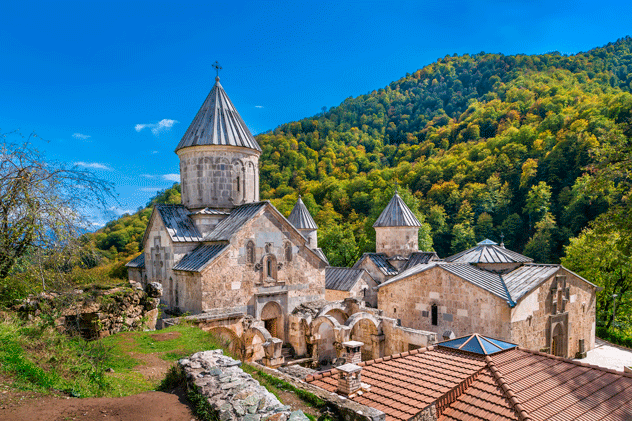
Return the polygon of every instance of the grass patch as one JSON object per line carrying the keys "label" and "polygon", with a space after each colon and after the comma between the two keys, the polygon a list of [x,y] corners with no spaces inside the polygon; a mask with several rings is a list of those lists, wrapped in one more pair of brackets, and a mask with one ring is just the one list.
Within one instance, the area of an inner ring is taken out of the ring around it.
{"label": "grass patch", "polygon": [[242,369],[258,381],[263,386],[278,397],[278,390],[291,391],[304,402],[310,406],[319,409],[324,409],[326,406],[326,402],[317,396],[309,392],[295,387],[290,383],[266,373],[247,364],[242,364]]}
{"label": "grass patch", "polygon": [[198,351],[221,348],[223,344],[207,332],[189,325],[178,325],[156,332],[124,332],[99,340],[87,341],[79,337],[72,338],[57,332],[51,325],[40,320],[35,322],[25,321],[6,312],[0,319],[0,371],[12,378],[16,388],[41,392],[61,391],[73,396],[82,397],[105,396],[110,397],[131,395],[156,389],[159,384],[147,380],[135,369],[143,363],[129,354],[153,354],[171,363]]}

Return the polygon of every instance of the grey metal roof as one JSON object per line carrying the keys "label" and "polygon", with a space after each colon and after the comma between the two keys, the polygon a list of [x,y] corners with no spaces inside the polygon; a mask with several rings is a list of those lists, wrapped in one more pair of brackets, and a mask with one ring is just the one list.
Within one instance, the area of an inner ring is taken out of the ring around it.
{"label": "grey metal roof", "polygon": [[197,242],[202,241],[203,237],[189,217],[189,211],[184,205],[170,205],[160,204],[155,206],[156,211],[158,212],[173,242]]}
{"label": "grey metal roof", "polygon": [[325,288],[331,290],[350,291],[366,271],[363,269],[359,269],[340,267],[327,267],[325,272],[326,276]]}
{"label": "grey metal roof", "polygon": [[484,270],[472,265],[468,264],[450,263],[452,264],[442,264],[439,266],[447,271],[486,290],[495,295],[504,299],[512,306],[515,304],[511,297],[501,276],[492,272]]}
{"label": "grey metal roof", "polygon": [[181,259],[172,269],[176,270],[194,272],[200,272],[214,260],[223,250],[227,248],[228,244],[215,244],[213,245],[200,245]]}
{"label": "grey metal roof", "polygon": [[408,277],[422,272],[437,266],[440,262],[432,262],[427,264],[419,264],[408,269],[404,270],[396,276],[384,282],[377,287],[379,287],[399,281]]}
{"label": "grey metal roof", "polygon": [[218,209],[208,208],[208,207],[203,209],[195,211],[189,213],[189,215],[228,215],[231,213],[230,212]]}
{"label": "grey metal roof", "polygon": [[369,258],[380,270],[384,275],[391,276],[398,274],[398,270],[389,263],[386,255],[381,253],[364,253],[363,255],[353,267],[356,269],[365,258]]}
{"label": "grey metal roof", "polygon": [[308,210],[304,204],[300,196],[297,201],[288,218],[288,220],[295,228],[300,229],[317,229],[318,227],[312,217]]}
{"label": "grey metal roof", "polygon": [[402,226],[419,227],[422,225],[401,198],[397,192],[396,192],[393,197],[382,212],[373,225],[373,227],[397,227]]}
{"label": "grey metal roof", "polygon": [[511,306],[516,305],[509,294],[501,276],[492,272],[484,270],[469,264],[461,264],[449,263],[438,261],[432,261],[426,264],[419,264],[403,271],[398,275],[381,284],[379,287],[396,282],[435,267],[439,267],[467,281],[484,289],[493,294],[502,298]]}
{"label": "grey metal roof", "polygon": [[143,252],[138,256],[133,259],[126,264],[125,266],[129,268],[133,268],[144,269],[145,267],[145,253]]}
{"label": "grey metal roof", "polygon": [[329,265],[329,262],[326,256],[321,248],[314,248],[316,249],[312,249],[319,257]]}
{"label": "grey metal roof", "polygon": [[497,245],[489,240],[486,240],[479,243],[474,247],[456,254],[452,256],[445,258],[445,261],[457,263],[469,263],[473,264],[480,263],[522,263],[531,262],[534,260],[516,252],[506,249]]}
{"label": "grey metal roof", "polygon": [[438,256],[435,252],[413,252],[409,258],[407,263],[402,270],[406,270],[417,265],[422,264],[426,264],[432,261],[438,261],[440,260]]}
{"label": "grey metal roof", "polygon": [[534,264],[526,264],[502,276],[509,292],[513,300],[517,301],[542,282],[554,275],[560,268],[560,265]]}
{"label": "grey metal roof", "polygon": [[259,151],[261,149],[225,92],[217,77],[216,82],[197,114],[177,146],[176,151],[186,147],[209,145],[225,145],[243,147]]}
{"label": "grey metal roof", "polygon": [[229,241],[232,236],[262,208],[269,202],[257,202],[241,205],[233,209],[228,217],[219,222],[215,229],[206,236],[204,240],[207,241]]}

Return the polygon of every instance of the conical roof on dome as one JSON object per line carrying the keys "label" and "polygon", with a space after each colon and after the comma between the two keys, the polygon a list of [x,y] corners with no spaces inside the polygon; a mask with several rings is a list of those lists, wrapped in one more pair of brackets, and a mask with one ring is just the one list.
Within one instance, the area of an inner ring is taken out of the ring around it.
{"label": "conical roof on dome", "polygon": [[413,213],[403,201],[396,191],[395,194],[372,226],[375,227],[395,227],[402,226],[419,227],[422,225]]}
{"label": "conical roof on dome", "polygon": [[300,229],[318,229],[318,227],[307,209],[300,196],[299,197],[295,205],[288,218],[288,220],[295,228]]}
{"label": "conical roof on dome", "polygon": [[443,259],[448,262],[477,264],[480,263],[525,263],[532,262],[533,259],[497,245],[496,243],[487,239],[480,242],[474,247]]}
{"label": "conical roof on dome", "polygon": [[176,151],[186,147],[210,145],[222,145],[242,147],[260,151],[261,149],[225,92],[217,77],[216,82],[197,114],[177,146]]}

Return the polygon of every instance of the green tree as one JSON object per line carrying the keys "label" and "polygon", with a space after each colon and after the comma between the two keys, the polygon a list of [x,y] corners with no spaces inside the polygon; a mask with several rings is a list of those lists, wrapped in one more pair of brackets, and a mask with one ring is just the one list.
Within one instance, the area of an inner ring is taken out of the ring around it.
{"label": "green tree", "polygon": [[614,307],[617,314],[629,315],[632,310],[632,259],[629,254],[630,244],[630,239],[623,236],[612,226],[613,230],[605,234],[600,234],[592,229],[586,229],[576,238],[571,239],[569,244],[565,249],[565,255],[562,259],[562,265],[576,272],[583,277],[604,288],[597,295],[597,318],[600,324],[610,327],[612,323],[613,311],[613,294],[617,295],[618,305]]}

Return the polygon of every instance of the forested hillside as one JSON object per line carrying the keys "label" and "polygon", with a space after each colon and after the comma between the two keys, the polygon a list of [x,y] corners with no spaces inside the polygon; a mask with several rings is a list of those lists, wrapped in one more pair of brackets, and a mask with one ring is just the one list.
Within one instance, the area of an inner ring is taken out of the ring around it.
{"label": "forested hillside", "polygon": [[[632,39],[628,37],[606,46],[570,56],[556,54],[508,56],[482,53],[474,55],[448,56],[378,90],[346,101],[319,115],[283,125],[256,138],[263,149],[261,160],[261,199],[270,199],[286,216],[300,193],[319,226],[319,242],[334,265],[350,265],[362,252],[374,250],[374,233],[371,225],[396,188],[424,223],[419,244],[423,249],[435,249],[442,258],[468,247],[485,238],[500,241],[502,233],[506,246],[535,258],[538,262],[559,262],[564,252],[563,247],[596,217],[608,209],[608,201],[599,194],[586,194],[587,168],[592,164],[594,152],[608,136],[624,133],[629,136],[632,105]],[[146,209],[110,223],[92,239],[110,257],[136,254],[150,210]],[[151,202],[179,202],[177,185]]]}

